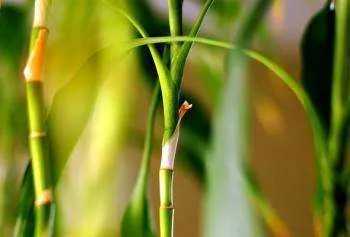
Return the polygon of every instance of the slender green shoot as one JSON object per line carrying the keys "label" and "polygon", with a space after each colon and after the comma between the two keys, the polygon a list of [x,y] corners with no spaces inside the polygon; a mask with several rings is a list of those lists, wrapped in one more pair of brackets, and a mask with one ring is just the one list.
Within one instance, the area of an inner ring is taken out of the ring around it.
{"label": "slender green shoot", "polygon": [[343,143],[339,140],[343,137],[341,134],[345,129],[343,127],[346,114],[346,104],[349,99],[349,71],[347,68],[348,63],[347,54],[350,47],[348,46],[349,34],[347,30],[350,24],[350,2],[345,0],[341,0],[336,2],[336,33],[335,52],[334,67],[332,91],[332,112],[331,129],[329,143],[329,147],[330,157],[332,164],[338,167],[342,167],[344,162],[344,158],[341,154],[341,147],[338,146]]}
{"label": "slender green shoot", "polygon": [[344,184],[341,178],[346,171],[346,162],[347,130],[347,104],[349,100],[349,72],[348,68],[349,62],[348,56],[349,50],[348,44],[350,37],[348,30],[350,27],[350,2],[347,0],[339,0],[335,2],[336,14],[336,32],[335,43],[334,66],[331,99],[331,122],[330,133],[328,143],[328,156],[330,163],[328,167],[329,171],[332,175],[328,186],[326,186],[324,202],[323,236],[347,236],[346,209],[346,204],[348,189],[347,184]]}
{"label": "slender green shoot", "polygon": [[[163,142],[168,140],[171,136],[175,128],[178,118],[177,114],[178,106],[177,102],[178,97],[178,93],[174,89],[176,85],[172,82],[170,73],[168,69],[162,60],[156,48],[152,45],[147,45],[153,58],[159,79],[162,95],[163,100],[164,116],[164,137]],[[107,4],[113,10],[117,12],[126,18],[135,28],[139,32],[143,38],[148,38],[148,34],[140,24],[129,14],[108,1],[109,0],[100,0]]]}
{"label": "slender green shoot", "polygon": [[[182,76],[186,61],[188,55],[190,50],[193,43],[194,42],[188,41],[183,44],[175,57],[172,58],[171,68],[171,72],[172,78],[176,84],[178,88],[181,86]],[[188,36],[191,37],[195,37],[198,33],[202,24],[203,20],[214,0],[207,0],[204,5],[195,22]]]}
{"label": "slender green shoot", "polygon": [[[173,36],[181,36],[182,34],[182,10],[183,0],[168,0],[169,17],[169,21],[170,35]],[[174,55],[176,55],[179,50],[181,46],[180,42],[173,42],[171,46],[171,57],[172,59]]]}

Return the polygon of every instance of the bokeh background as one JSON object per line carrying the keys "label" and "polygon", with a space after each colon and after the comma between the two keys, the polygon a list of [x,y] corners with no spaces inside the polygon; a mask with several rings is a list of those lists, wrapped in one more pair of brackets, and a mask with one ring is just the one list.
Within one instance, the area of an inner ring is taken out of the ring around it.
{"label": "bokeh background", "polygon": [[[121,218],[129,199],[138,174],[151,92],[156,79],[152,61],[145,48],[120,56],[120,51],[112,47],[107,50],[99,49],[138,37],[130,24],[109,5],[100,0],[62,0],[53,2],[50,14],[50,35],[45,66],[45,101],[50,118],[50,124],[56,145],[58,157],[70,156],[58,183],[56,200],[59,206],[59,227],[61,236],[118,236]],[[249,163],[271,205],[288,225],[292,236],[303,237],[314,236],[313,221],[312,217],[316,175],[315,161],[311,132],[305,113],[296,98],[276,76],[258,63],[250,60],[248,72],[251,118]],[[205,236],[205,213],[206,175],[203,165],[210,157],[211,126],[225,81],[225,62],[228,51],[197,44],[190,53],[184,76],[183,96],[195,106],[184,120],[175,172],[175,236]],[[24,80],[21,72],[26,58],[32,1],[17,1],[5,0],[0,11],[0,203],[0,236],[12,236],[18,205],[20,185],[28,159],[27,146]],[[255,35],[252,47],[281,65],[296,79],[300,79],[300,43],[303,31],[308,21],[325,2],[318,0],[281,0],[273,4],[262,26]],[[200,35],[230,42],[234,42],[240,20],[254,1],[219,0],[214,4],[205,20]],[[131,11],[152,36],[167,35],[167,5],[165,0],[131,0],[113,2]],[[154,217],[157,224],[158,202],[158,170],[160,159],[162,127],[162,114],[159,110],[156,129],[155,148],[152,157],[150,191]],[[184,30],[188,30],[203,2],[198,0],[184,0]]]}

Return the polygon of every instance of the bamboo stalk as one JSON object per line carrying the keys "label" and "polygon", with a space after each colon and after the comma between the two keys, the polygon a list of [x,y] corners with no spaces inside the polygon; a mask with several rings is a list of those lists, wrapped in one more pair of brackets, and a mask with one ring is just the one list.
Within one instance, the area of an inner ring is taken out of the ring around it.
{"label": "bamboo stalk", "polygon": [[335,43],[334,66],[332,90],[331,125],[328,143],[328,148],[329,168],[331,175],[330,180],[327,180],[328,185],[326,187],[325,193],[323,229],[322,235],[326,237],[335,236],[347,236],[347,231],[346,208],[348,195],[347,194],[347,183],[343,183],[343,176],[346,171],[346,156],[347,134],[347,103],[349,99],[348,82],[349,84],[349,76],[346,68],[348,64],[347,59],[348,48],[347,44],[349,37],[350,4],[348,0],[340,0],[335,2],[336,18],[336,36]]}
{"label": "bamboo stalk", "polygon": [[[176,83],[176,87],[180,88],[182,81],[182,77],[187,57],[191,48],[193,44],[193,42],[185,42],[178,51],[176,55],[172,58],[171,62],[171,72],[172,80]],[[200,12],[197,17],[195,22],[192,27],[190,32],[189,32],[188,36],[192,37],[196,37],[198,33],[203,22],[203,20],[208,11],[212,4],[213,4],[214,0],[207,0],[203,6]]]}
{"label": "bamboo stalk", "polygon": [[[169,16],[169,21],[170,35],[173,36],[181,36],[182,34],[182,10],[183,0],[168,0]],[[171,59],[177,53],[181,46],[180,42],[175,42],[171,44]]]}
{"label": "bamboo stalk", "polygon": [[29,55],[26,66],[24,70],[24,74],[26,81],[27,103],[29,126],[29,140],[30,154],[32,162],[35,194],[35,212],[36,216],[35,225],[35,236],[39,237],[49,235],[49,221],[51,207],[53,199],[51,179],[48,167],[49,167],[47,152],[45,146],[46,130],[44,120],[43,84],[42,73],[44,58],[44,52],[46,47],[46,43],[48,35],[48,30],[46,25],[47,19],[47,13],[51,2],[47,0],[35,0],[34,18],[29,51]]}
{"label": "bamboo stalk", "polygon": [[[176,112],[170,119],[165,117],[164,122],[164,130],[161,163],[159,174],[159,180],[160,202],[159,214],[160,236],[163,237],[172,237],[173,235],[174,216],[173,197],[173,175],[174,163],[178,139],[179,133],[179,129],[177,125],[178,118]],[[175,37],[182,35],[182,8],[183,0],[168,0],[169,22],[170,34]],[[164,108],[169,107],[176,108],[178,104],[178,96],[180,88],[173,86],[172,90],[174,93],[171,100],[163,100],[163,104]],[[170,62],[168,66],[170,72],[172,69],[172,60],[179,50],[181,46],[180,42],[172,42],[170,50]],[[169,79],[172,80],[171,76]]]}
{"label": "bamboo stalk", "polygon": [[161,163],[159,172],[160,204],[159,216],[160,222],[160,237],[173,237],[174,208],[173,203],[173,181],[174,165],[179,134],[180,124],[183,117],[193,106],[186,101],[180,106],[179,112],[179,119],[175,130],[172,136],[167,142],[163,144],[162,151]]}
{"label": "bamboo stalk", "polygon": [[[160,198],[160,209],[159,213],[160,225],[160,237],[172,237],[173,235],[174,212],[173,201],[173,181],[174,163],[179,135],[179,130],[181,119],[192,106],[185,101],[183,105],[180,108],[178,117],[176,113],[169,117],[165,112],[162,153],[161,164],[159,172]],[[163,104],[164,110],[171,107],[171,112],[174,112],[173,108],[177,108],[181,86],[183,72],[186,59],[192,44],[192,42],[188,42],[182,45],[173,41],[171,44],[171,57],[169,69],[171,74],[169,79],[173,82],[171,88],[172,92],[168,99],[164,99],[164,91],[163,94]],[[171,36],[176,37],[182,34],[182,8],[183,0],[168,0],[169,12],[169,24]],[[190,33],[190,36],[196,36],[205,15],[213,0],[208,0],[201,11],[194,24]]]}

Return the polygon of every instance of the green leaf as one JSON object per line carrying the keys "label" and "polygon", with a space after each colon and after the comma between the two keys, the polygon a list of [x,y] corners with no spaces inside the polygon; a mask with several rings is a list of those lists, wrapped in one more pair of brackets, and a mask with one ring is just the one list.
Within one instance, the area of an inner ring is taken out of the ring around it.
{"label": "green leaf", "polygon": [[[215,114],[212,151],[207,159],[206,167],[207,177],[207,190],[205,202],[205,215],[204,230],[205,236],[244,236],[248,237],[255,236],[256,232],[251,208],[246,196],[246,187],[243,181],[245,178],[241,166],[249,156],[249,148],[250,120],[249,109],[250,105],[248,97],[249,85],[246,74],[248,67],[248,60],[246,56],[251,54],[250,52],[237,50],[231,50],[229,54],[228,63],[228,82],[223,92]],[[272,1],[256,1],[253,7],[249,12],[242,24],[237,41],[238,48],[244,47],[250,44],[259,25]],[[260,192],[251,192],[251,195],[255,196]],[[258,189],[257,185],[253,185],[256,191]]]}
{"label": "green leaf", "polygon": [[24,176],[23,182],[21,188],[19,207],[19,211],[15,228],[14,237],[32,237],[34,234],[35,219],[34,204],[33,206],[34,200],[34,186],[33,181],[32,168],[30,164],[26,170]]}
{"label": "green leaf", "polygon": [[[186,61],[188,55],[190,50],[193,43],[194,42],[187,41],[189,42],[186,42],[182,45],[180,50],[177,55],[176,54],[174,58],[172,58],[171,68],[171,72],[172,78],[175,82],[176,83],[178,88],[179,88],[182,80],[182,76]],[[202,24],[203,20],[214,0],[207,0],[197,18],[188,36],[191,37],[195,37],[199,31],[200,28]]]}
{"label": "green leaf", "polygon": [[310,124],[312,128],[313,133],[316,152],[321,155],[318,157],[323,157],[326,142],[325,137],[325,133],[320,119],[316,112],[315,108],[310,99],[306,93],[303,89],[290,75],[275,63],[263,56],[256,52],[248,50],[244,50],[245,54],[261,63],[278,76],[278,78],[282,80],[296,96],[306,112],[308,116]]}
{"label": "green leaf", "polygon": [[123,219],[121,225],[121,236],[124,237],[132,236],[137,237],[152,237],[156,236],[154,230],[152,227],[152,220],[150,214],[149,199],[140,192],[134,191],[133,197],[126,210],[124,214]]}
{"label": "green leaf", "polygon": [[301,80],[304,87],[314,105],[317,112],[321,119],[324,126],[328,133],[330,125],[331,97],[331,91],[333,68],[334,42],[335,30],[335,11],[330,9],[328,2],[309,22],[303,37],[301,50],[302,58],[302,76]]}
{"label": "green leaf", "polygon": [[[168,70],[166,66],[163,62],[158,52],[154,46],[152,45],[146,45],[148,46],[155,64],[160,82],[161,88],[162,88],[162,92],[171,90],[171,85],[169,80],[170,76]],[[148,34],[141,25],[142,24],[139,24],[135,18],[126,12],[115,6],[107,0],[101,0],[105,3],[113,10],[124,16],[136,29],[141,35],[143,38],[147,38]]]}
{"label": "green leaf", "polygon": [[[19,219],[18,214],[22,214],[21,204],[26,198],[26,192],[32,192],[33,187],[31,186],[24,190],[19,201],[17,198],[17,188],[17,184],[14,178],[13,169],[16,165],[18,155],[23,153],[23,149],[27,140],[26,105],[22,95],[23,93],[22,88],[18,78],[23,62],[25,50],[29,36],[29,21],[27,21],[28,13],[26,6],[17,6],[8,4],[9,5],[3,5],[0,11],[0,103],[0,149],[2,162],[6,171],[4,179],[0,183],[1,196],[0,213],[0,225],[1,233],[5,235],[4,227],[10,229],[14,227],[15,221]],[[29,229],[33,229],[34,219],[26,219],[26,223],[21,223],[21,226]]]}
{"label": "green leaf", "polygon": [[[157,72],[161,88],[163,102],[164,116],[164,142],[166,142],[172,135],[176,125],[178,116],[177,109],[177,98],[178,92],[175,87],[173,82],[172,82],[170,73],[167,67],[163,62],[156,48],[151,44],[147,44],[148,47],[152,56]],[[140,33],[143,38],[147,38],[148,36],[147,32],[144,29],[137,21],[136,19],[126,12],[115,6],[107,0],[101,0],[105,3],[109,5],[111,9],[119,13],[125,17],[136,29]]]}
{"label": "green leaf", "polygon": [[95,101],[101,80],[97,80],[89,75],[97,73],[93,71],[94,65],[98,64],[99,55],[95,54],[84,63],[84,64],[76,74],[70,81],[70,82],[57,92],[54,98],[48,118],[49,129],[48,131],[51,149],[50,154],[54,162],[54,183],[56,183],[74,147],[83,131],[93,109]]}
{"label": "green leaf", "polygon": [[27,40],[26,38],[28,34],[27,19],[27,13],[26,9],[21,8],[13,6],[8,6],[6,5],[1,8],[0,15],[0,55],[4,60],[9,62],[13,66],[17,66],[22,58],[25,50]]}
{"label": "green leaf", "polygon": [[[182,35],[182,14],[183,0],[168,0],[168,7],[169,21],[170,35],[173,36],[178,36]],[[171,45],[171,59],[178,51],[180,46],[178,42],[176,42]]]}
{"label": "green leaf", "polygon": [[[335,11],[330,8],[328,1],[323,7],[310,21],[304,33],[301,46],[302,76],[301,80],[303,87],[308,95],[314,106],[317,114],[321,121],[326,137],[329,133],[331,116],[331,91],[333,68],[334,42],[335,30]],[[321,180],[322,174],[321,163],[316,161],[318,174],[315,204],[316,211],[318,215],[322,215],[322,212],[324,188]]]}

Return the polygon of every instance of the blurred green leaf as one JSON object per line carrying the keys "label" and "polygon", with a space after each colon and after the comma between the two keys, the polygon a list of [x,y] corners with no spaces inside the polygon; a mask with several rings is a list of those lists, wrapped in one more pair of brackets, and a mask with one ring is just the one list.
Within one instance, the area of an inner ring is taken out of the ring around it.
{"label": "blurred green leaf", "polygon": [[27,37],[28,33],[27,10],[23,7],[18,7],[9,5],[5,5],[1,7],[0,16],[0,58],[10,64],[18,66],[21,60],[28,41]]}
{"label": "blurred green leaf", "polygon": [[14,236],[17,237],[32,237],[34,234],[35,219],[34,204],[33,206],[34,201],[34,197],[33,192],[34,188],[33,181],[32,170],[31,165],[28,165],[24,175],[23,184],[22,182],[21,189],[19,207],[19,211],[16,224]]}
{"label": "blurred green leaf", "polygon": [[27,20],[28,12],[25,5],[8,5],[1,6],[0,12],[0,132],[0,157],[3,168],[2,174],[4,178],[0,182],[0,235],[5,236],[12,235],[15,221],[17,217],[18,199],[17,186],[18,175],[15,171],[25,146],[27,135],[25,102],[23,98],[22,84],[20,75],[23,62],[25,49],[28,41],[29,25]]}
{"label": "blurred green leaf", "polygon": [[[51,150],[50,153],[54,163],[54,183],[56,183],[68,158],[79,138],[89,118],[94,107],[95,101],[101,80],[97,80],[90,76],[88,77],[89,74],[94,73],[93,70],[98,63],[99,55],[93,55],[76,74],[67,85],[66,85],[55,95],[48,118],[49,128],[48,134],[50,134],[49,138]],[[62,111],[67,111],[63,115]],[[70,108],[66,108],[68,104]]]}
{"label": "blurred green leaf", "polygon": [[224,24],[227,23],[231,22],[237,18],[242,8],[242,2],[237,0],[222,0],[220,1],[216,1],[214,5],[213,6],[213,10],[216,14],[219,21]]}
{"label": "blurred green leaf", "polygon": [[[248,158],[249,128],[250,118],[249,114],[248,87],[249,84],[246,77],[247,69],[247,58],[239,51],[231,51],[228,60],[228,83],[222,95],[221,102],[216,110],[216,114],[213,138],[213,150],[206,163],[207,179],[207,188],[205,208],[205,217],[204,232],[205,236],[254,236],[254,231],[252,223],[252,215],[246,198],[244,185],[242,181],[244,178],[240,169],[242,161]],[[252,40],[256,30],[262,20],[272,1],[266,0],[256,1],[242,23],[237,42],[238,48],[248,46]]]}
{"label": "blurred green leaf", "polygon": [[329,3],[326,3],[323,7],[310,21],[304,33],[301,49],[302,71],[302,84],[316,108],[318,114],[322,119],[322,121],[327,131],[329,130],[330,122],[331,96],[331,90],[333,70],[334,39],[335,35],[335,11],[330,9]]}
{"label": "blurred green leaf", "polygon": [[[310,21],[307,26],[304,33],[301,46],[302,76],[301,81],[305,90],[308,94],[315,107],[316,111],[322,122],[328,136],[330,125],[331,97],[331,90],[333,71],[334,38],[335,34],[335,14],[334,10],[331,10],[328,1],[320,11],[315,14]],[[317,180],[317,187],[315,201],[316,211],[321,213],[323,202],[323,189],[320,172]],[[317,161],[318,171],[321,172],[321,168],[319,163]]]}

